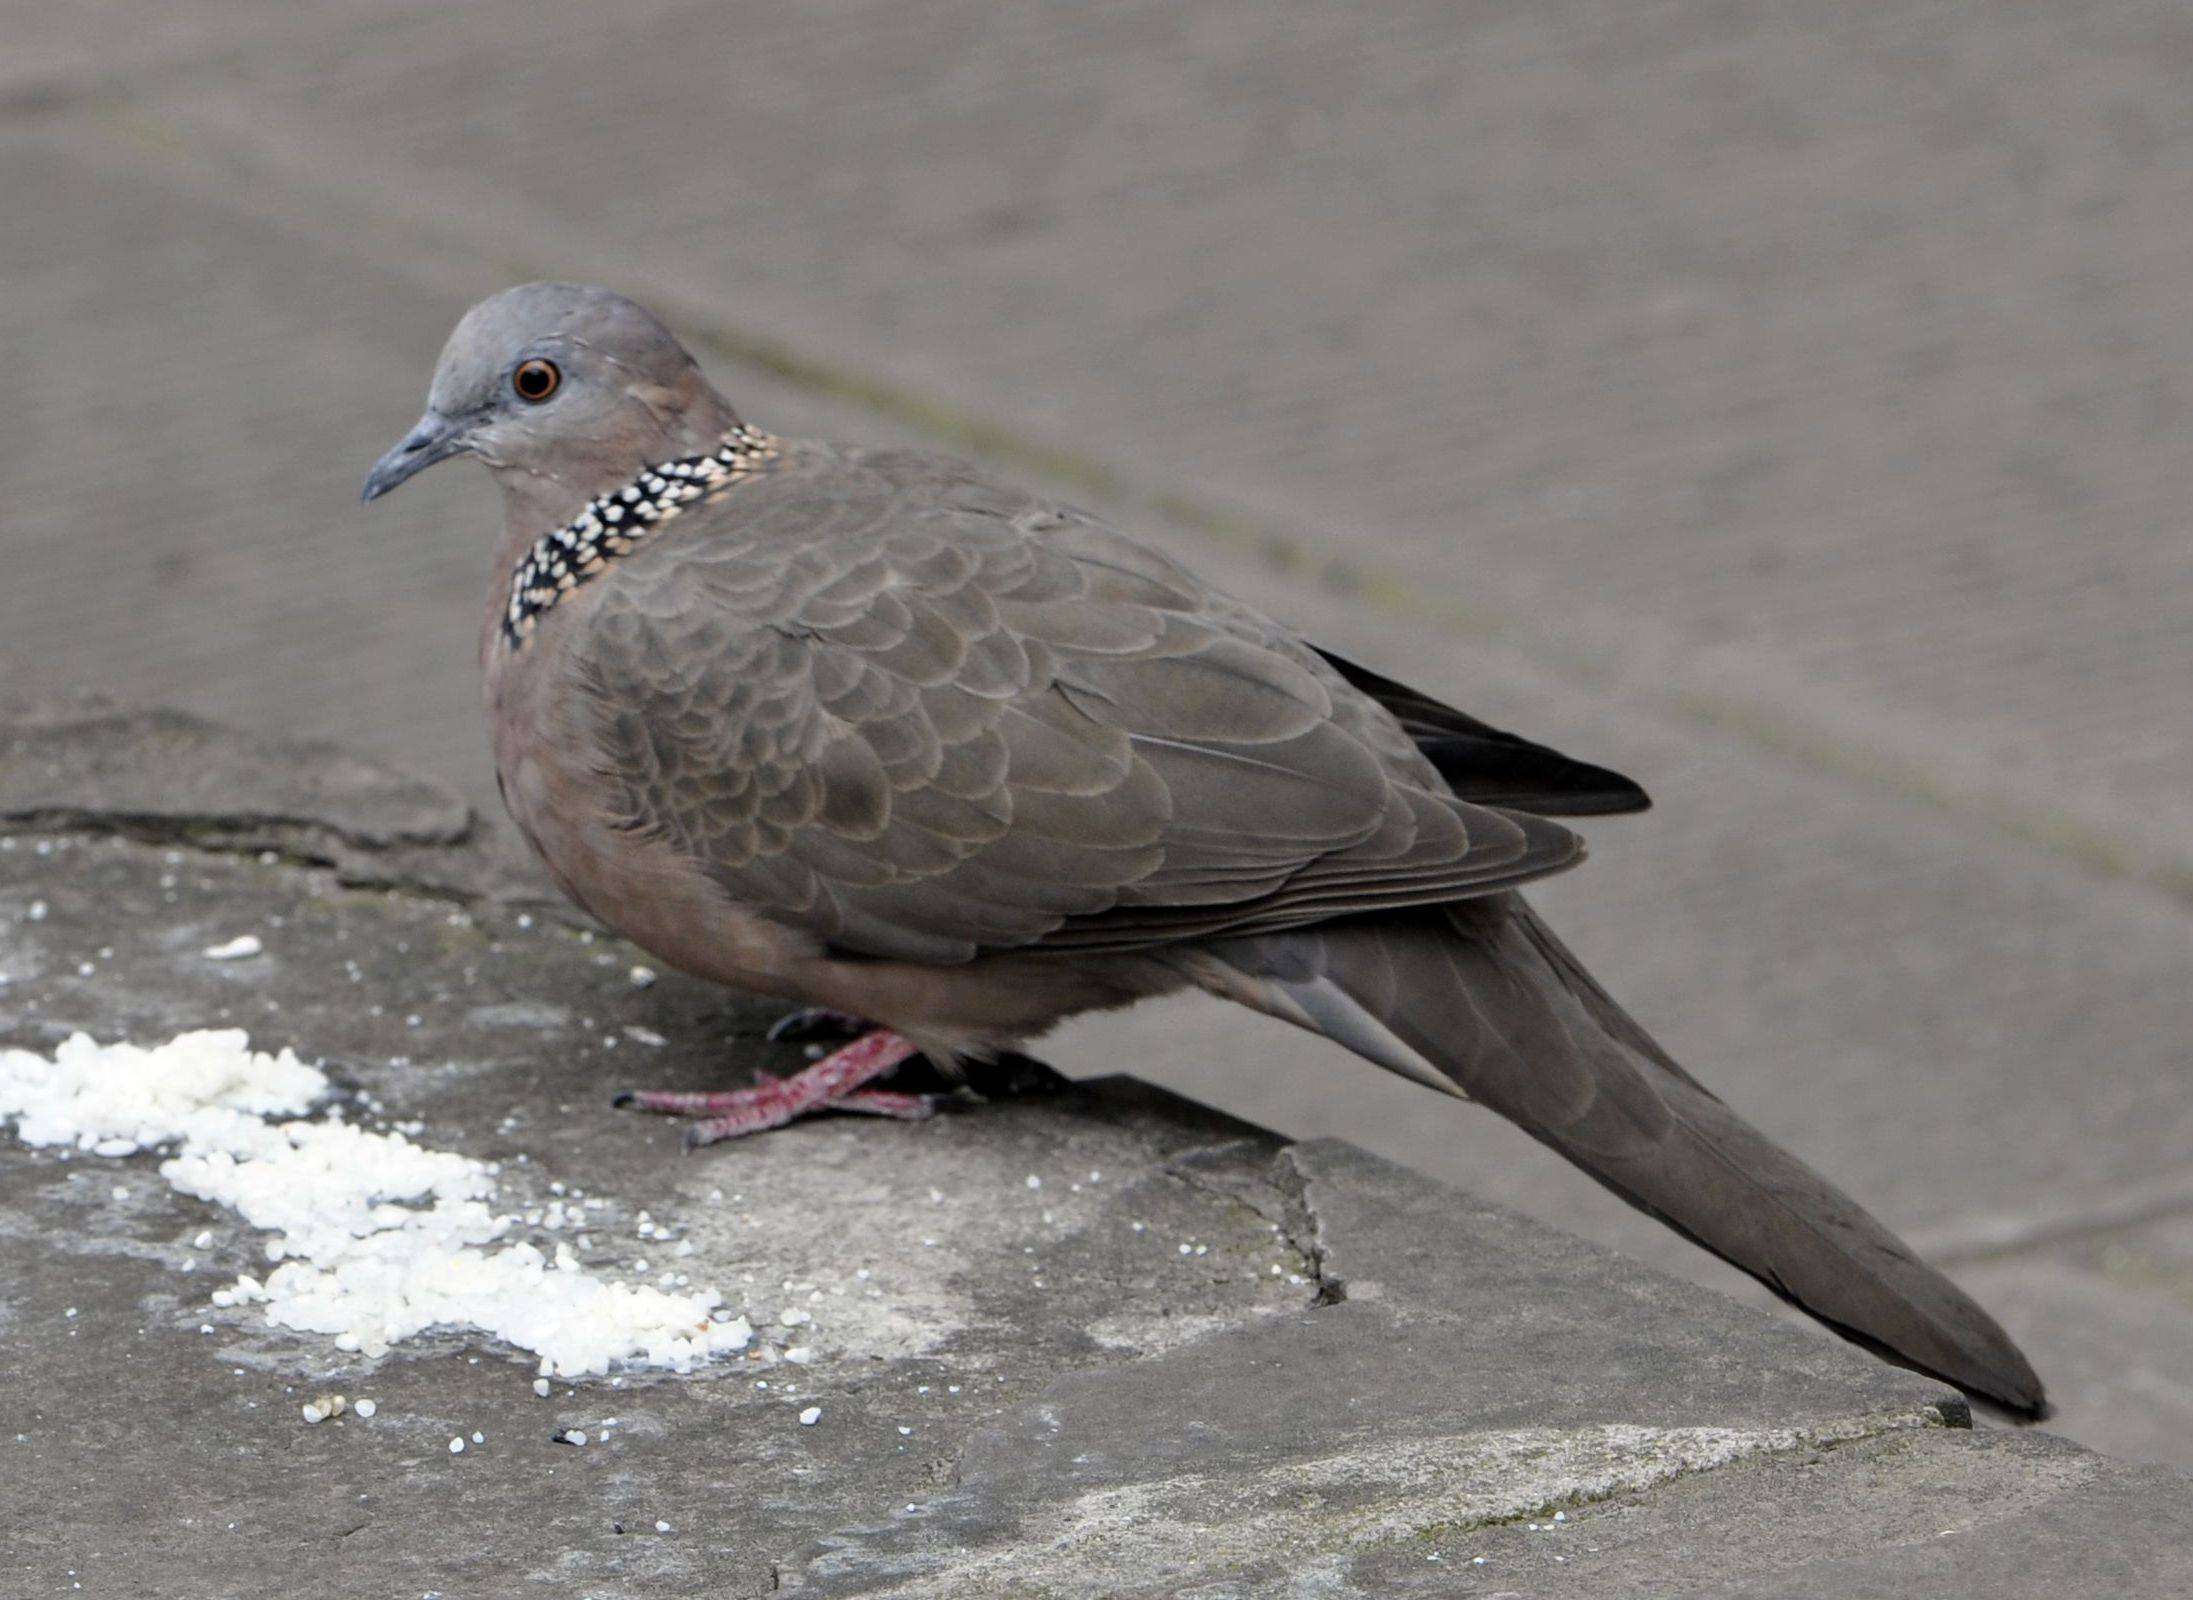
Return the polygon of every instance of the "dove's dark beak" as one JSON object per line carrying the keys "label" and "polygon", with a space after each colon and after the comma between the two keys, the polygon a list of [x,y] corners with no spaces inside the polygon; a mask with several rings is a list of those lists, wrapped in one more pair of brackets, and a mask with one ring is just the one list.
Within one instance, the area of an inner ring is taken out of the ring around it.
{"label": "dove's dark beak", "polygon": [[430,409],[402,441],[380,458],[367,477],[360,499],[370,503],[436,463],[472,448],[464,421],[448,418]]}

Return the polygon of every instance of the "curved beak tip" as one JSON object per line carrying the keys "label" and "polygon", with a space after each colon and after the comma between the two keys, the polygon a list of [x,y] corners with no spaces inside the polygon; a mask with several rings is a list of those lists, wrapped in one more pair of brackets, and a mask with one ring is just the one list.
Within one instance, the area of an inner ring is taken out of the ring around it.
{"label": "curved beak tip", "polygon": [[364,481],[360,502],[369,504],[402,484],[423,470],[470,447],[461,424],[429,411],[404,438],[376,462]]}

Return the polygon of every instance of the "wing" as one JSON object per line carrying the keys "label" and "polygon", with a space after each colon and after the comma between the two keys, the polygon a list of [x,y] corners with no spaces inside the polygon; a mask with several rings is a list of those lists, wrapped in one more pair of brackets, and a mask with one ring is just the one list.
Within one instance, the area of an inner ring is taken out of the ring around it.
{"label": "wing", "polygon": [[1086,517],[983,485],[956,465],[917,455],[814,452],[681,520],[679,534],[621,561],[575,650],[603,767],[621,793],[620,826],[658,836],[700,864],[731,898],[850,954],[946,963],[998,949],[1131,950],[1222,932],[1262,931],[1502,889],[1574,863],[1582,845],[1557,824],[1458,801],[1384,710],[1278,626],[1204,588],[1175,564]]}

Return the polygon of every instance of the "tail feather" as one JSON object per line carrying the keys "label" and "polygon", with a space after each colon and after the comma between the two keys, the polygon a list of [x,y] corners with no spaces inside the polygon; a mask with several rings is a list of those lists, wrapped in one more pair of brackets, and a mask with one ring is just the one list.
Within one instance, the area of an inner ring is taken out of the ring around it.
{"label": "tail feather", "polygon": [[2043,1386],[2026,1359],[1988,1314],[1841,1191],[1744,1121],[1673,1061],[1596,983],[1519,897],[1507,894],[1427,910],[1219,944],[1209,950],[1235,977],[1224,989],[1418,1078],[1428,1064],[1467,1096],[1515,1122],[1620,1197],[1743,1270],[1847,1338],[2029,1418],[2048,1414]]}

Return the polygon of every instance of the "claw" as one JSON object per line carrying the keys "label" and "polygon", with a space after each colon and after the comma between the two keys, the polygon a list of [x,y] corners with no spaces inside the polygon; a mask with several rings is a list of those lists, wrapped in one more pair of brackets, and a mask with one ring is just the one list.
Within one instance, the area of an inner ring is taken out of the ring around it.
{"label": "claw", "polygon": [[935,1114],[941,1097],[927,1094],[912,1094],[880,1090],[859,1090],[828,1103],[828,1110],[867,1114],[903,1120],[923,1120]]}
{"label": "claw", "polygon": [[765,1037],[772,1042],[789,1042],[831,1037],[856,1038],[870,1030],[871,1025],[852,1014],[824,1007],[804,1007],[780,1016],[767,1030]]}
{"label": "claw", "polygon": [[863,1087],[917,1053],[915,1046],[889,1030],[875,1030],[790,1077],[764,1080],[746,1089],[713,1092],[639,1091],[620,1094],[614,1103],[660,1113],[701,1118],[687,1135],[688,1149],[781,1125],[816,1110],[837,1109],[911,1120],[929,1116],[935,1108],[931,1097],[868,1089]]}

